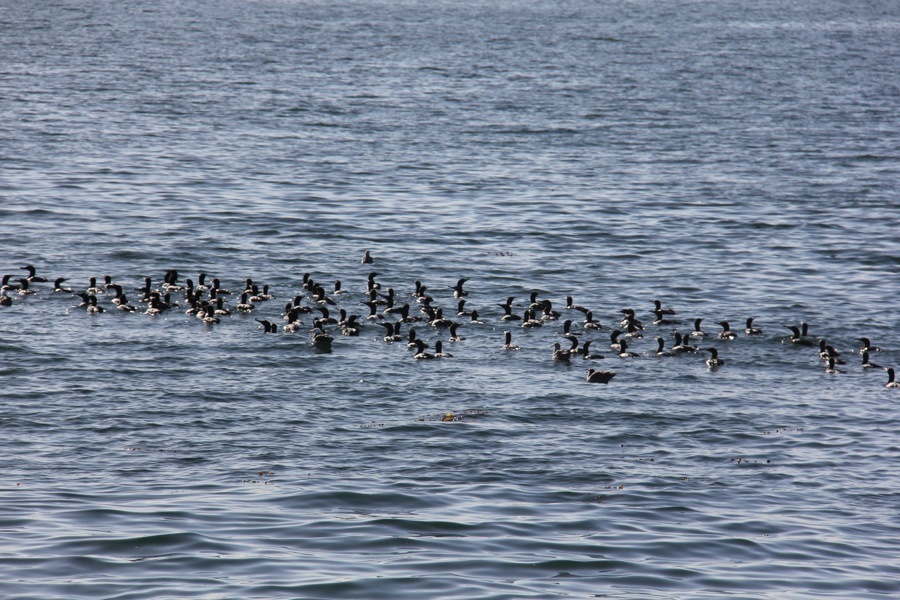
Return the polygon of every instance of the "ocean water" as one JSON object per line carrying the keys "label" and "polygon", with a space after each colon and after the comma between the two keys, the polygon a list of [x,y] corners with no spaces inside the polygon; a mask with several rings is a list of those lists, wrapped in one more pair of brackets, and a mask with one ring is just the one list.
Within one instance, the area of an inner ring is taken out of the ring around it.
{"label": "ocean water", "polygon": [[[97,295],[102,315],[75,307],[82,299],[39,282],[0,311],[0,592],[2,598],[894,598],[900,596],[899,390],[885,388],[886,372],[860,368],[859,336],[881,347],[871,362],[900,368],[900,194],[900,7],[896,2],[776,1],[280,1],[86,2],[7,2],[0,5],[0,274],[64,277],[76,293],[106,275],[122,285],[138,313],[116,311],[107,292]],[[331,353],[310,343],[313,314],[304,314],[301,333],[264,334],[256,319],[276,321],[294,296],[313,306],[302,277],[345,290],[330,310],[365,316],[367,275],[419,314],[414,281],[422,282],[465,340],[422,322],[402,326],[454,355],[437,361],[415,360],[405,343],[384,343],[385,328],[366,321],[358,338],[335,334]],[[179,307],[151,317],[139,301],[145,276],[157,287],[171,268],[196,282],[201,271],[238,293],[248,277],[277,298],[208,326]],[[710,372],[705,351],[657,358],[655,337],[691,332],[696,317],[727,364]],[[789,342],[787,327],[802,322],[842,353],[842,373],[827,374],[817,349]],[[534,292],[562,315],[533,330],[500,319],[507,296],[521,315]],[[645,324],[643,338],[628,339],[638,358],[618,358],[608,341],[627,307]],[[551,360],[565,322],[604,360]],[[461,278],[483,325],[459,315],[451,287]],[[651,325],[654,298],[675,309],[681,324]],[[567,295],[592,310],[602,330],[585,330],[582,312],[565,308]],[[587,366],[616,371],[609,385],[586,383]],[[740,334],[732,341],[714,339],[724,319]],[[506,330],[521,350],[501,351]],[[743,335],[748,316],[764,334]]]}

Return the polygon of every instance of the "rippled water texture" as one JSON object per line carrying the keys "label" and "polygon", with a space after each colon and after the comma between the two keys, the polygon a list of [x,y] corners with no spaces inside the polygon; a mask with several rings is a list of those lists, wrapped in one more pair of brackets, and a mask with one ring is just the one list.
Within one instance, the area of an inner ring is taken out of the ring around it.
{"label": "rippled water texture", "polygon": [[[138,314],[116,311],[107,290],[98,295],[102,315],[73,307],[81,300],[41,282],[0,310],[0,596],[7,598],[818,598],[900,597],[899,390],[886,389],[883,369],[860,369],[859,336],[881,347],[871,362],[898,368],[900,93],[900,10],[896,2],[775,1],[449,2],[164,2],[7,2],[0,5],[0,273],[23,278],[26,264],[80,292],[104,274],[121,283]],[[367,274],[418,314],[413,281],[420,280],[466,340],[422,322],[402,327],[454,354],[445,360],[414,360],[405,343],[384,343],[385,329],[367,321],[358,337],[336,336],[330,353],[310,345],[311,313],[298,334],[264,334],[256,319],[278,322],[307,273],[330,292],[339,278],[345,291],[330,310],[365,316]],[[248,277],[277,297],[210,327],[180,308],[151,318],[140,301],[144,276],[157,288],[168,269],[178,269],[179,284],[204,272],[238,293]],[[706,338],[727,364],[709,372],[705,352],[657,358],[655,337],[689,332],[698,317],[712,335],[724,319],[741,335],[733,342]],[[563,315],[537,330],[502,321],[500,304],[512,295],[520,316],[534,291]],[[843,373],[826,374],[817,349],[790,342],[786,326],[802,322],[844,355]],[[627,340],[639,358],[616,357],[608,337],[629,306],[645,324],[644,338]],[[605,360],[552,361],[564,321]],[[461,278],[484,325],[459,316],[451,287]],[[655,298],[676,309],[682,324],[650,325]],[[592,310],[602,330],[584,329],[582,312],[565,308],[567,295]],[[617,372],[608,385],[586,383],[588,365]],[[744,336],[744,320],[753,316],[763,335]],[[501,351],[505,330],[522,349]],[[375,264],[358,263],[367,248]]]}

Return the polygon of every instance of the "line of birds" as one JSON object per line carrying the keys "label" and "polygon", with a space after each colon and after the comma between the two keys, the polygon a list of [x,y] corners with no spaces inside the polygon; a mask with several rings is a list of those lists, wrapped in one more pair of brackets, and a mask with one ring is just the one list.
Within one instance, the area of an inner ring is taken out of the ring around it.
{"label": "line of birds", "polygon": [[[349,296],[338,279],[330,293],[307,272],[303,276],[300,292],[284,305],[281,328],[276,320],[257,319],[264,334],[295,333],[305,328],[300,316],[313,315],[310,343],[319,351],[331,351],[335,327],[343,336],[358,337],[365,321],[385,328],[384,342],[405,342],[416,360],[431,360],[452,357],[443,349],[443,340],[436,340],[431,353],[429,343],[419,337],[413,324],[424,324],[449,333],[448,342],[464,341],[458,330],[463,324],[483,325],[477,310],[466,310],[468,291],[463,287],[470,279],[462,278],[449,288],[457,302],[455,317],[469,317],[458,322],[447,316],[424,284],[417,280],[411,295],[421,314],[412,314],[410,302],[401,302],[392,287],[384,289],[376,279],[380,274],[372,270],[368,275],[365,291],[366,299],[358,304],[369,309],[368,315],[349,314],[337,300]],[[220,323],[222,318],[237,313],[253,314],[266,302],[275,299],[267,284],[260,286],[249,277],[237,293],[222,287],[220,279],[200,273],[195,283],[190,277],[181,282],[177,269],[166,270],[160,287],[153,287],[151,277],[144,277],[143,285],[133,290],[141,295],[136,306],[130,302],[123,286],[106,274],[101,284],[96,277],[90,277],[84,290],[76,291],[64,285],[67,280],[62,277],[54,279],[51,293],[81,298],[81,303],[70,308],[84,310],[89,314],[100,314],[108,310],[98,302],[98,295],[111,296],[111,311],[157,315],[177,308],[209,325]],[[538,299],[539,292],[533,292],[520,315],[513,312],[515,297],[497,305],[504,311],[499,320],[503,325],[534,329],[559,320],[563,326],[562,336],[570,343],[568,349],[554,341],[551,357],[553,361],[568,363],[573,359],[598,360],[605,357],[591,351],[592,340],[581,343],[572,330],[576,319],[565,319],[549,299]],[[729,342],[739,337],[726,320],[717,323],[723,329],[714,335],[701,330],[702,318],[693,319],[693,330],[683,335],[675,329],[673,345],[667,350],[664,337],[656,336],[657,350],[648,354],[661,357],[703,351],[710,355],[705,364],[712,372],[725,365],[716,347],[700,348],[690,342],[711,337]],[[625,308],[619,326],[610,333],[610,348],[620,358],[635,358],[640,355],[630,350],[628,340],[643,338],[645,327],[632,308]],[[784,325],[791,333],[786,342],[802,346],[818,347],[828,374],[843,373],[837,366],[845,364],[839,352],[825,340],[810,337],[807,322],[799,325]],[[4,275],[0,284],[0,307],[14,304],[11,294],[26,298],[36,294],[33,284],[48,283],[48,279],[37,275],[34,265],[24,265],[27,276]],[[859,338],[863,369],[884,369],[888,375],[887,388],[900,388],[900,382],[895,381],[895,371],[870,362],[870,354],[879,351],[867,338]],[[585,316],[579,323],[585,333],[602,329],[602,325],[594,319],[592,310],[574,303],[573,296],[567,296],[565,310],[580,312]],[[680,326],[683,322],[674,318],[675,311],[654,299],[653,326]],[[607,384],[617,373],[613,371],[587,368],[586,382]],[[763,333],[751,317],[745,321],[744,336],[757,336]],[[512,331],[506,330],[501,350],[511,351],[520,349],[512,340]],[[368,249],[360,261],[363,265],[373,264],[374,260]],[[401,330],[403,324],[409,325],[406,337]],[[174,294],[181,294],[182,300],[173,299]],[[339,312],[333,317],[329,307]]]}

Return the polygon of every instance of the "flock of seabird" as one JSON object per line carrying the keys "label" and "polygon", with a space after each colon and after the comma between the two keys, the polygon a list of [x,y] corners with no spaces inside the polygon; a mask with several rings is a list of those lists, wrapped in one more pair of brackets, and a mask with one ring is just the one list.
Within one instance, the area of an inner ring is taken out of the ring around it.
{"label": "flock of seabird", "polygon": [[[468,278],[459,279],[450,289],[458,305],[449,317],[429,293],[428,287],[417,281],[411,295],[418,310],[413,313],[410,302],[403,302],[392,288],[384,288],[376,279],[380,273],[373,271],[368,274],[365,292],[366,299],[357,305],[368,307],[368,314],[349,314],[342,299],[349,296],[338,279],[329,293],[310,273],[304,274],[299,292],[282,308],[281,320],[255,319],[265,334],[309,332],[311,344],[320,351],[331,351],[334,332],[353,337],[358,336],[366,323],[384,327],[383,341],[405,343],[415,360],[432,360],[453,357],[443,347],[443,340],[435,340],[432,346],[418,335],[416,326],[448,333],[447,342],[459,342],[465,339],[457,330],[464,325],[484,325],[477,310],[465,308],[469,292],[464,287]],[[145,277],[142,287],[129,289],[137,294],[134,304],[128,298],[125,287],[106,274],[101,284],[98,277],[90,277],[85,288],[76,290],[65,285],[66,279],[60,276],[53,281],[49,294],[81,298],[81,303],[70,308],[93,314],[115,311],[156,316],[171,310],[180,310],[212,326],[234,313],[257,314],[265,303],[276,298],[267,285],[260,285],[249,278],[234,292],[223,287],[219,278],[200,273],[196,282],[189,277],[181,281],[177,269],[165,271],[162,283],[155,288],[151,277]],[[502,325],[530,329],[562,323],[561,337],[569,343],[555,342],[551,354],[552,361],[569,363],[574,360],[597,360],[605,357],[591,351],[592,340],[581,343],[571,328],[579,324],[584,333],[601,330],[602,325],[594,319],[592,310],[576,304],[571,296],[566,297],[565,313],[555,309],[551,300],[538,298],[539,292],[533,292],[522,311],[514,311],[514,296],[498,304],[504,313],[498,318]],[[718,321],[721,331],[709,334],[702,329],[702,317],[693,320],[693,330],[684,334],[674,330],[674,343],[667,350],[665,338],[656,336],[657,349],[648,354],[661,357],[701,351],[710,354],[704,363],[712,371],[726,365],[715,346],[701,348],[693,343],[709,339],[728,341],[740,337],[727,321]],[[27,275],[4,274],[0,288],[0,307],[14,306],[14,297],[24,300],[38,293],[37,284],[50,283],[47,278],[39,276],[33,264],[20,267]],[[847,363],[827,340],[810,337],[807,322],[785,326],[791,333],[785,343],[817,348],[828,374],[844,373],[839,367]],[[640,355],[630,350],[629,341],[643,337],[646,328],[632,308],[620,310],[623,317],[609,337],[613,355],[622,358],[636,358]],[[885,388],[900,388],[893,367],[884,368],[870,361],[870,356],[880,350],[867,338],[859,338],[862,369],[884,369],[889,377]],[[652,325],[667,328],[683,323],[673,318],[676,312],[654,300]],[[586,382],[606,384],[617,374],[613,371],[587,368]],[[520,349],[512,340],[512,330],[506,330],[500,350],[511,351]],[[742,333],[746,336],[760,336],[763,330],[754,326],[752,317],[747,319]],[[364,266],[375,262],[368,249],[360,261]],[[300,318],[311,318],[311,330]],[[564,318],[580,312],[579,318]],[[408,330],[405,336],[401,330],[405,324]],[[99,297],[110,299],[101,304]]]}

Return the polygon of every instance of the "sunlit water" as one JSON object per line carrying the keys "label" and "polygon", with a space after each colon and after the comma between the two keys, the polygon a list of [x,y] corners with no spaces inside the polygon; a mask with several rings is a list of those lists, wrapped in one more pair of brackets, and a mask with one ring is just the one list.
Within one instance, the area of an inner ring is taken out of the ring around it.
{"label": "sunlit water", "polygon": [[[0,585],[3,598],[539,598],[559,596],[633,598],[884,598],[900,596],[898,445],[900,390],[885,389],[885,371],[860,369],[860,335],[883,348],[871,361],[900,367],[899,315],[900,11],[895,3],[784,2],[111,2],[7,3],[0,8],[0,207],[2,272],[22,278],[25,263],[79,291],[108,273],[137,305],[143,280],[177,268],[181,282],[204,271],[237,292],[247,278],[269,285],[276,299],[210,327],[176,309],[157,317],[117,312],[103,293],[99,316],[72,307],[81,300],[42,283],[0,311]],[[462,326],[460,343],[426,324],[412,325],[429,343],[441,339],[453,358],[416,362],[404,343],[385,344],[383,327],[367,323],[359,337],[335,336],[332,353],[316,352],[307,333],[264,335],[256,318],[277,321],[307,272],[330,291],[338,278],[346,291],[335,306],[363,316],[368,273],[418,313],[413,282],[420,279],[444,311],[461,322],[450,287],[461,277],[484,324]],[[742,335],[734,342],[709,339],[727,365],[710,373],[703,353],[657,358],[655,336],[690,331],[697,317],[713,335],[725,319]],[[512,295],[519,315],[533,291],[564,314],[533,331],[501,321],[499,304]],[[817,349],[789,343],[787,327],[803,322],[845,355],[844,373],[827,375]],[[566,319],[604,360],[555,363],[550,354]],[[609,334],[630,306],[647,328],[629,347],[642,356],[620,360],[609,347]],[[681,325],[651,326],[654,298],[677,310]],[[567,294],[593,311],[603,330],[582,330],[583,313],[564,309]],[[584,382],[587,366],[617,371],[609,386]],[[764,335],[743,336],[744,320],[752,316]],[[501,351],[505,330],[522,349]],[[376,263],[358,263],[367,248]]]}

